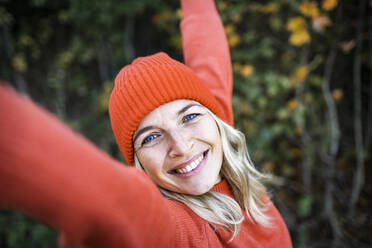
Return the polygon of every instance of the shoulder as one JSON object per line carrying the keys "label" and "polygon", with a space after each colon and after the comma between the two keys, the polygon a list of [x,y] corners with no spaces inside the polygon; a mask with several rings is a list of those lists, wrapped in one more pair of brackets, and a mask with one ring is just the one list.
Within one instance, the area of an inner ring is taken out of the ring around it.
{"label": "shoulder", "polygon": [[176,229],[175,232],[177,242],[177,246],[182,247],[207,247],[205,236],[206,232],[206,227],[210,224],[199,216],[191,209],[183,203],[175,200],[166,200],[167,204],[171,218],[175,225],[174,225]]}
{"label": "shoulder", "polygon": [[183,228],[187,228],[191,231],[197,230],[202,231],[203,227],[203,225],[207,225],[209,223],[208,222],[199,216],[191,209],[188,206],[181,202],[175,200],[171,200],[169,199],[166,201],[168,206],[169,212],[171,216],[177,224],[183,226]]}

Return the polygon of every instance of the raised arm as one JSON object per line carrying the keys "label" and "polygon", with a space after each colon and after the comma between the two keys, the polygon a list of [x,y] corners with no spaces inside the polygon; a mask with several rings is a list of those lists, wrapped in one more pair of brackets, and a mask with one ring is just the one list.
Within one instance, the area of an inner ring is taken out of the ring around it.
{"label": "raised arm", "polygon": [[124,166],[111,158],[85,139],[71,130],[53,116],[34,104],[29,100],[8,89],[0,84],[0,206],[22,211],[30,216],[46,223],[63,232],[69,244],[93,247],[166,247],[170,244],[173,227],[168,215],[167,206],[159,191],[149,178],[142,171]]}
{"label": "raised arm", "polygon": [[181,31],[182,35],[184,56],[186,65],[190,67],[207,86],[220,104],[225,114],[224,120],[231,125],[233,125],[233,117],[231,101],[233,82],[230,54],[223,26],[213,0],[181,0],[183,15],[181,26]]}

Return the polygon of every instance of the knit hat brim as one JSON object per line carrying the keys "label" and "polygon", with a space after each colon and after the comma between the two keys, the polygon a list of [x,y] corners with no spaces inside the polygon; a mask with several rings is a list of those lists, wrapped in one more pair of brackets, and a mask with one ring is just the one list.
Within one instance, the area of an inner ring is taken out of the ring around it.
{"label": "knit hat brim", "polygon": [[143,118],[158,107],[164,104],[175,100],[184,99],[194,100],[205,106],[215,114],[220,117],[222,116],[222,111],[216,100],[210,92],[197,76],[185,65],[177,61],[172,59],[166,54],[162,52],[150,56],[137,58],[131,64],[126,66],[120,71],[115,80],[115,85],[110,97],[109,106],[109,112],[113,131],[120,150],[129,165],[133,165],[134,161],[133,140],[133,135]]}

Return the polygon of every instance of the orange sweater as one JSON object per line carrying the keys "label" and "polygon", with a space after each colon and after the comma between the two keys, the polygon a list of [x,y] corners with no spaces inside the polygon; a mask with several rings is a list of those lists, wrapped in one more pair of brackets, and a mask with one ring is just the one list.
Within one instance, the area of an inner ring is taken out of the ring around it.
{"label": "orange sweater", "polygon": [[[21,211],[52,226],[64,234],[68,243],[88,247],[228,247],[291,247],[291,241],[286,227],[280,215],[273,205],[267,213],[273,218],[275,228],[265,229],[253,224],[247,219],[243,222],[240,233],[231,243],[227,243],[231,234],[223,228],[217,229],[198,216],[183,203],[163,198],[156,186],[142,171],[124,166],[110,157],[78,134],[72,131],[53,116],[27,99],[0,85],[0,204],[5,207]],[[184,45],[185,61],[209,87],[223,108],[228,122],[233,124],[231,104],[232,78],[230,59],[223,28],[212,0],[181,0],[184,15],[181,27]],[[211,189],[233,197],[227,182],[223,180]]]}

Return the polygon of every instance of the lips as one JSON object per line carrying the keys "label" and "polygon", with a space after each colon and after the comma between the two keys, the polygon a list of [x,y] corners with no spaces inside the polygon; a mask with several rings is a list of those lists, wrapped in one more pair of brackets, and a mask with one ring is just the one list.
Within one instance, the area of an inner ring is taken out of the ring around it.
{"label": "lips", "polygon": [[187,175],[194,174],[191,172],[198,170],[199,166],[200,168],[202,164],[204,164],[205,159],[209,150],[206,150],[200,154],[195,156],[191,159],[188,161],[179,165],[175,168],[167,172],[171,174],[186,176]]}

